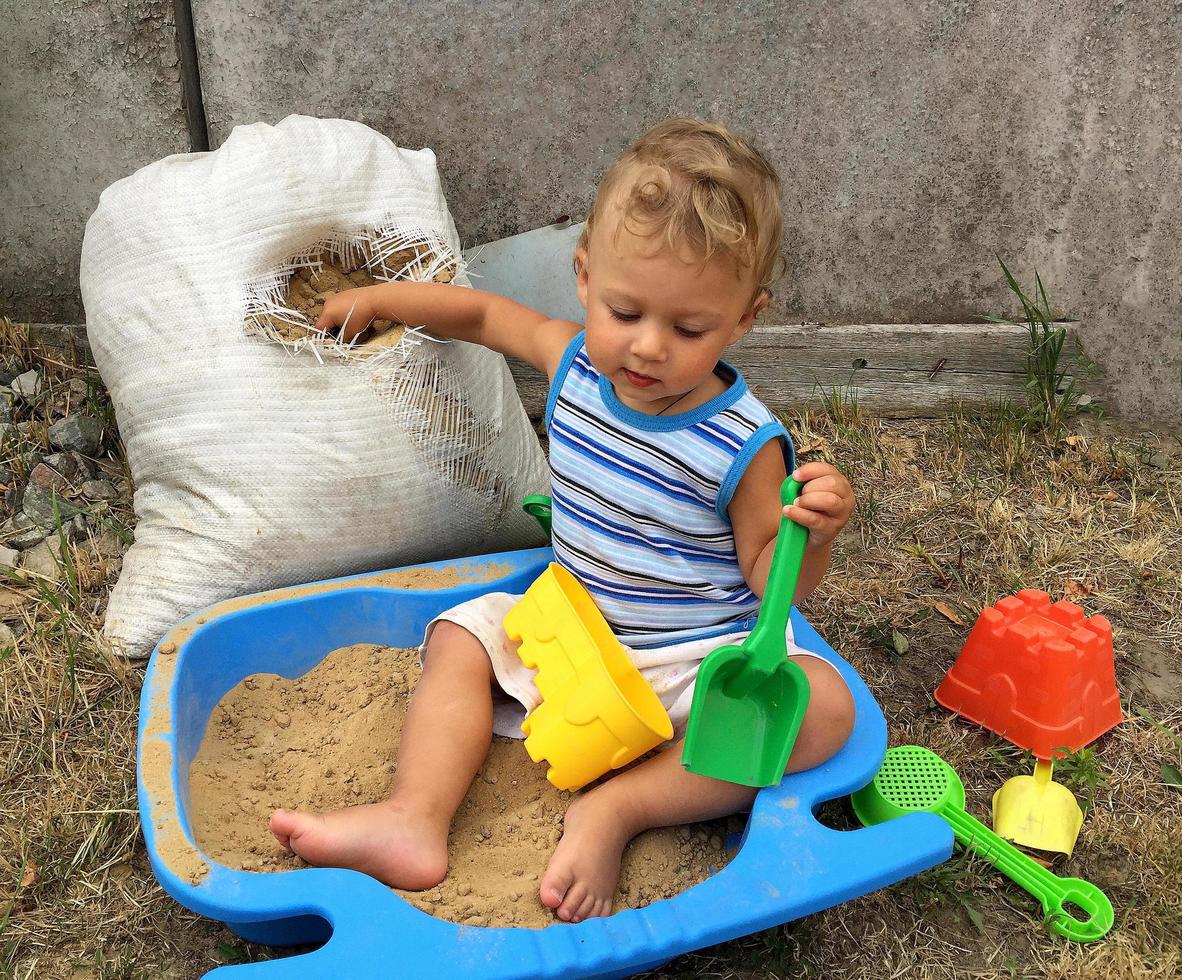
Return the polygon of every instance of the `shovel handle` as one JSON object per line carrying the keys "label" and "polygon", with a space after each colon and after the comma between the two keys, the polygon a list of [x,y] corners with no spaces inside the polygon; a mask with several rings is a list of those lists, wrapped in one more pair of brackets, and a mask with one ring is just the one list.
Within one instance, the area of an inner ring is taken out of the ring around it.
{"label": "shovel handle", "polygon": [[[779,656],[760,668],[770,672],[786,654],[785,635],[809,534],[808,529],[782,515],[770,568],[757,621],[749,638],[756,650],[760,649],[759,643],[766,634],[770,638],[779,637]],[[784,507],[793,504],[799,495],[802,484],[788,477],[783,483],[781,489],[781,502]]]}
{"label": "shovel handle", "polygon": [[[951,826],[956,837],[963,845],[991,864],[1039,901],[1048,925],[1053,931],[1070,940],[1078,942],[1091,942],[1103,937],[1113,925],[1114,915],[1110,900],[1098,887],[1082,879],[1058,877],[959,808],[945,806],[937,811]],[[1069,902],[1087,914],[1085,918],[1076,918],[1066,906]]]}

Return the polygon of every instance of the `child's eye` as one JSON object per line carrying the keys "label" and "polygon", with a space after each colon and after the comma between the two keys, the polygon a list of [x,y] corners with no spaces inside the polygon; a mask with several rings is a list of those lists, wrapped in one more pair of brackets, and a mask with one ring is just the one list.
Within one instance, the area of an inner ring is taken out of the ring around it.
{"label": "child's eye", "polygon": [[696,339],[703,336],[704,331],[697,331],[679,326],[675,328],[679,335],[687,338]]}
{"label": "child's eye", "polygon": [[613,318],[623,322],[633,322],[639,319],[639,314],[621,311],[609,307],[610,313]]}

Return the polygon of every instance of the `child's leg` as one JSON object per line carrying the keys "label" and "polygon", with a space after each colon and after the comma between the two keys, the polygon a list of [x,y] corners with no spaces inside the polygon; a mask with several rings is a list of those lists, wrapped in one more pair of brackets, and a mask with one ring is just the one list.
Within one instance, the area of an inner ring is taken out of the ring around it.
{"label": "child's leg", "polygon": [[[681,741],[648,761],[607,781],[574,802],[566,814],[564,832],[542,879],[540,893],[543,904],[555,910],[560,919],[574,922],[611,913],[623,850],[634,835],[651,828],[683,824],[728,815],[750,807],[758,790],[690,773],[681,766]],[[853,727],[854,711],[851,693],[833,667],[815,657],[794,658],[810,678],[811,691],[809,704],[786,771],[810,769],[831,757],[844,744]]]}
{"label": "child's leg", "polygon": [[343,867],[367,873],[389,885],[415,890],[432,887],[445,877],[447,866],[447,841],[450,823],[490,745],[492,728],[491,668],[485,648],[468,630],[443,620],[431,632],[422,676],[411,701],[403,728],[391,796],[383,803],[350,807],[322,814],[276,810],[270,819],[270,829],[282,844],[313,865]]}

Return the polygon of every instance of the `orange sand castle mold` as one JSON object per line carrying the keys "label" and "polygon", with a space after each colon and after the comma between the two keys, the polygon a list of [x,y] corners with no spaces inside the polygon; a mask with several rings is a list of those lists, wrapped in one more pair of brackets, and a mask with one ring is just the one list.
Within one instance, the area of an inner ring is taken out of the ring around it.
{"label": "orange sand castle mold", "polygon": [[172,682],[184,645],[199,628],[217,617],[253,606],[342,589],[383,587],[390,588],[432,590],[451,588],[461,583],[496,579],[510,572],[509,566],[492,563],[455,564],[447,568],[415,567],[387,571],[345,579],[289,587],[223,601],[207,608],[169,631],[159,644],[148,699],[149,721],[142,734],[139,755],[140,778],[148,800],[148,817],[155,829],[156,851],[164,866],[181,880],[195,886],[202,884],[210,869],[206,860],[187,835],[180,820],[173,782],[174,756],[172,711],[170,697]]}
{"label": "orange sand castle mold", "polygon": [[961,653],[934,695],[938,703],[989,729],[1041,759],[1051,759],[1057,749],[1076,751],[1124,720],[1115,679],[1111,623],[1102,615],[1087,617],[1083,609],[1066,599],[1052,604],[1048,595],[1038,590],[1023,590],[982,611]]}

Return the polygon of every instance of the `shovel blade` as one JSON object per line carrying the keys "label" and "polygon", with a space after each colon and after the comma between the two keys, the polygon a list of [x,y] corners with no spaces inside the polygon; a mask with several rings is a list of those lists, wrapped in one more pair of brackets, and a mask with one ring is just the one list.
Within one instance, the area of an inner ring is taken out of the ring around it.
{"label": "shovel blade", "polygon": [[749,665],[749,652],[730,644],[712,652],[699,667],[681,761],[690,772],[756,788],[777,784],[782,778],[808,703],[809,687],[805,672],[786,658],[767,674]]}
{"label": "shovel blade", "polygon": [[1071,855],[1081,827],[1083,818],[1081,809],[1071,793],[1065,786],[1051,781],[1048,770],[1041,780],[1034,776],[1024,775],[1010,778],[993,796],[994,828],[999,835],[1027,847]]}

